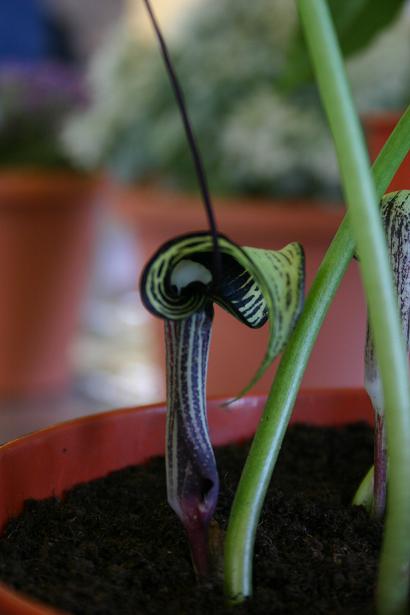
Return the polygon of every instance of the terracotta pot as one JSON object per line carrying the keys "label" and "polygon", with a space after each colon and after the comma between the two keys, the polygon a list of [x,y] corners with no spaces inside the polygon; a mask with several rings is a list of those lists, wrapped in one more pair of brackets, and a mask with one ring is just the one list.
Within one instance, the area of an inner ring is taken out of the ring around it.
{"label": "terracotta pot", "polygon": [[[371,160],[375,160],[378,154],[392,131],[399,120],[401,115],[400,113],[386,113],[375,114],[369,115],[362,118],[364,128],[368,144],[369,152]],[[399,168],[394,178],[386,192],[402,189],[410,189],[410,154],[409,152]]]}
{"label": "terracotta pot", "polygon": [[[129,465],[142,463],[154,456],[163,455],[165,435],[165,409],[161,404],[138,408],[121,410],[85,417],[51,427],[16,440],[0,447],[0,525],[2,529],[8,519],[20,513],[25,500],[29,498],[40,499],[60,495],[74,485],[100,477]],[[359,420],[372,421],[373,413],[367,396],[363,390],[322,390],[302,392],[297,401],[292,421],[302,421],[318,425],[325,424],[338,425]],[[259,421],[265,400],[265,396],[251,396],[238,401],[227,408],[220,405],[220,400],[209,402],[208,411],[210,430],[213,444],[217,446],[240,441],[252,436]],[[0,614],[5,615],[48,615],[62,613],[40,605],[0,584]]]}
{"label": "terracotta pot", "polygon": [[[298,241],[304,246],[306,257],[307,289],[309,288],[321,261],[344,215],[344,208],[303,201],[265,201],[216,199],[214,204],[220,231],[241,245],[278,249],[292,241]],[[361,386],[363,382],[363,355],[366,321],[365,303],[357,263],[352,262],[321,330],[303,381],[304,387],[320,387]],[[140,255],[140,268],[161,244],[172,236],[208,227],[201,204],[197,197],[184,196],[152,188],[126,188],[110,184],[111,198],[116,210],[136,233]],[[267,327],[257,330],[248,329],[217,307],[210,356],[208,382],[209,395],[236,394],[248,383],[254,372],[257,361],[263,357],[267,341]],[[156,345],[157,361],[160,366],[164,365],[162,323],[153,317],[152,324],[156,331]],[[255,388],[256,392],[266,391],[270,386],[277,361]]]}
{"label": "terracotta pot", "polygon": [[76,328],[80,305],[86,279],[94,226],[94,202],[92,198],[96,181],[73,173],[25,171],[16,170],[0,172],[0,276],[3,291],[0,306],[0,396],[23,395],[59,389],[67,383],[69,376],[68,348]]}

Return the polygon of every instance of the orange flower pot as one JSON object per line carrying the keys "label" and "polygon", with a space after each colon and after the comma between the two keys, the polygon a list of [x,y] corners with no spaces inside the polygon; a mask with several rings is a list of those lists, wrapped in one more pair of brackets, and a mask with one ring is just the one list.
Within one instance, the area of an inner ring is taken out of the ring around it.
{"label": "orange flower pot", "polygon": [[[7,520],[21,512],[25,500],[30,498],[39,499],[55,496],[60,496],[74,485],[104,476],[110,472],[147,461],[151,457],[163,454],[165,438],[165,408],[161,404],[143,407],[119,410],[81,418],[45,429],[11,442],[0,447],[0,528],[4,528]],[[368,398],[363,390],[321,390],[304,391],[298,397],[292,421],[307,422],[317,425],[339,425],[360,420],[372,422],[373,412]],[[220,401],[210,401],[208,405],[209,425],[213,444],[217,446],[247,439],[253,435],[264,406],[265,396],[250,396],[236,402],[228,407],[221,406]],[[62,612],[36,602],[5,586],[0,584],[0,615],[62,615]]]}
{"label": "orange flower pot", "polygon": [[69,378],[68,348],[75,332],[86,278],[94,227],[95,204],[92,198],[95,190],[95,181],[72,173],[26,171],[15,170],[0,172],[0,278],[2,282],[2,295],[0,303],[0,396],[18,396],[60,389],[65,386]]}
{"label": "orange flower pot", "polygon": [[[344,214],[344,208],[305,201],[278,201],[215,199],[214,206],[220,231],[240,245],[271,249],[279,249],[289,242],[298,241],[303,245],[306,257],[306,280],[308,289]],[[363,358],[366,324],[366,309],[357,262],[352,261],[326,318],[309,362],[303,383],[304,387],[361,387],[364,377]],[[111,200],[116,211],[134,231],[141,259],[139,265],[140,269],[162,243],[176,235],[208,227],[199,198],[169,192],[151,187],[139,188],[125,188],[109,183],[106,190],[111,192]],[[210,351],[208,379],[208,395],[236,394],[249,382],[266,349],[268,334],[267,326],[257,330],[249,329],[217,307]],[[162,322],[152,317],[151,325],[156,332],[156,351],[158,367],[164,366]],[[256,393],[266,391],[270,386],[278,359],[255,388]]]}

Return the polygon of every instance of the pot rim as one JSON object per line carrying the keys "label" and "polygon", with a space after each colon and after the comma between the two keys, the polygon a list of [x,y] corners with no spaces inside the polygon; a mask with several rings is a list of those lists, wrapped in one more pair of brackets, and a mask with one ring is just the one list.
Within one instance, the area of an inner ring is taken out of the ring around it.
{"label": "pot rim", "polygon": [[55,212],[82,207],[87,203],[94,204],[94,196],[101,187],[101,177],[97,174],[87,174],[69,170],[36,169],[31,167],[21,168],[0,168],[0,211],[13,212],[27,211],[27,213],[36,212],[43,210]]}
{"label": "pot rim", "polygon": [[[138,406],[122,407],[98,412],[58,422],[17,437],[0,445],[0,455],[8,449],[23,446],[27,442],[64,429],[76,426],[84,425],[102,420],[109,420],[113,417],[130,414],[156,414],[163,415],[166,411],[166,400]],[[334,387],[325,388],[302,388],[299,393],[298,398],[310,398],[326,400],[331,396],[343,397],[347,402],[353,396],[367,396],[362,388]],[[245,405],[258,405],[268,397],[266,393],[246,395],[242,398],[236,399],[232,396],[213,396],[208,398],[208,409],[218,408],[237,409]],[[367,420],[367,411],[364,416],[358,419]],[[296,415],[296,422],[301,422]],[[228,400],[233,402],[227,405]],[[342,424],[348,422],[344,420]]]}

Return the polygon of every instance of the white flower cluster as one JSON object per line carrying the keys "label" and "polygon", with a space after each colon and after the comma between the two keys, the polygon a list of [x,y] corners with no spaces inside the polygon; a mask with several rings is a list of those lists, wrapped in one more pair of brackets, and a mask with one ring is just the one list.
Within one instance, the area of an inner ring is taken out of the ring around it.
{"label": "white flower cluster", "polygon": [[[337,166],[329,133],[313,86],[309,85],[286,97],[279,88],[279,80],[286,58],[287,47],[296,22],[293,4],[284,0],[208,0],[181,18],[170,44],[172,55],[184,92],[213,190],[225,193],[252,192],[262,194],[322,194],[334,189],[338,182]],[[94,58],[90,71],[90,83],[93,101],[88,111],[73,118],[66,127],[62,138],[76,163],[88,168],[103,166],[127,181],[153,179],[191,188],[195,182],[179,115],[156,44],[147,45],[121,24]],[[355,98],[361,113],[389,108],[400,110],[408,101],[410,89],[410,28],[408,16],[403,15],[364,51],[347,62]]]}
{"label": "white flower cluster", "polygon": [[326,181],[330,186],[337,183],[338,179],[337,161],[321,116],[316,108],[291,104],[271,88],[265,88],[253,91],[242,104],[237,106],[234,113],[227,122],[221,141],[222,159],[225,173],[229,176],[232,183],[243,183],[243,178],[252,179],[254,184],[266,187],[266,191],[281,192],[289,194],[302,194],[321,179],[323,185]]}

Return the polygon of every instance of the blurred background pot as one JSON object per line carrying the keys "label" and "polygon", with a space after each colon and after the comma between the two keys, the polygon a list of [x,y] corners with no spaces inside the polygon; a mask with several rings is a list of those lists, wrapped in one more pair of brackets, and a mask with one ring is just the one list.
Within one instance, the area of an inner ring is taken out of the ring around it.
{"label": "blurred background pot", "polygon": [[[401,115],[400,113],[388,112],[376,113],[365,115],[362,120],[366,136],[371,159],[375,160],[378,154],[399,120]],[[404,189],[409,189],[410,185],[410,152],[402,163],[389,187],[388,191]]]}
{"label": "blurred background pot", "polygon": [[[73,486],[102,476],[130,465],[143,463],[153,456],[163,455],[165,435],[165,408],[161,404],[121,410],[85,417],[40,431],[0,447],[0,525],[2,529],[10,518],[20,513],[25,500],[31,498],[40,499],[52,496],[57,498]],[[299,395],[292,421],[307,422],[317,425],[339,425],[360,420],[372,421],[373,413],[368,397],[363,390],[321,390],[303,392]],[[264,396],[249,396],[227,407],[221,406],[221,400],[211,401],[208,405],[209,422],[212,441],[215,446],[242,441],[252,436],[259,421],[265,400]],[[4,615],[62,615],[62,612],[43,606],[3,585],[0,589],[0,612]]]}
{"label": "blurred background pot", "polygon": [[65,386],[69,378],[68,348],[76,329],[91,251],[94,226],[95,203],[94,198],[95,180],[69,171],[3,170],[0,174],[0,275],[3,290],[0,305],[0,396],[16,396],[58,390]]}

